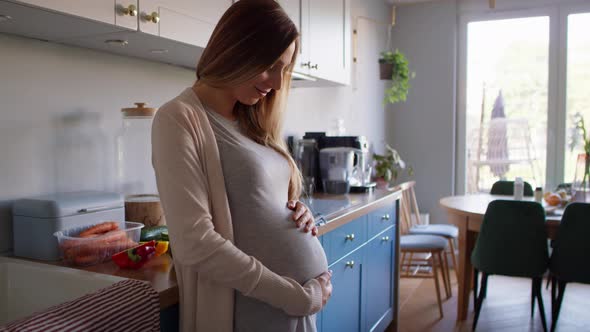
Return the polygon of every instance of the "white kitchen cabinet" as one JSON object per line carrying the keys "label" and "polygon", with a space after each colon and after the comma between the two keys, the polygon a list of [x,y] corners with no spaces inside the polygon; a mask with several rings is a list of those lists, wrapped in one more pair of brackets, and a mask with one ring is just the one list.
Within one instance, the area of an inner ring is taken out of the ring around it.
{"label": "white kitchen cabinet", "polygon": [[297,63],[294,68],[294,71],[302,74],[309,75],[310,68],[309,67],[309,4],[310,0],[278,0],[279,3],[295,24],[300,34],[300,46],[299,53],[297,57]]}
{"label": "white kitchen cabinet", "polygon": [[72,15],[101,22],[136,30],[138,25],[137,22],[137,0],[83,0],[79,1],[63,0],[21,0],[16,2],[26,4],[45,9],[58,12]]}
{"label": "white kitchen cabinet", "polygon": [[350,9],[349,0],[280,0],[278,1],[297,26],[301,35],[300,53],[294,70],[299,73],[311,76],[322,80],[344,84],[348,84],[350,80]]}
{"label": "white kitchen cabinet", "polygon": [[350,13],[349,0],[310,0],[309,7],[309,39],[308,43],[309,49],[309,59],[310,75],[319,78],[344,84],[348,84],[350,80]]}
{"label": "white kitchen cabinet", "polygon": [[227,8],[232,4],[232,0],[139,0],[139,31],[196,46],[205,47],[217,23]]}

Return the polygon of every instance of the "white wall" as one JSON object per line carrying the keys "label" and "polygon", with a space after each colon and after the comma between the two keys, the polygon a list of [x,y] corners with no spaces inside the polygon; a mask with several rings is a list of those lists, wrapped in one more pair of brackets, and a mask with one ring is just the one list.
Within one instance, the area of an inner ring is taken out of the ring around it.
{"label": "white wall", "polygon": [[429,212],[431,223],[446,223],[446,215],[438,205],[439,198],[453,194],[454,188],[454,165],[455,159],[454,144],[455,122],[455,85],[456,61],[457,5],[455,0],[442,0],[434,2],[397,7],[397,21],[392,34],[393,47],[397,48],[407,56],[410,63],[410,69],[416,73],[416,77],[411,80],[411,87],[407,101],[389,106],[387,119],[388,129],[388,140],[406,162],[414,167],[415,173],[417,199],[422,212]]}
{"label": "white wall", "polygon": [[[111,189],[115,187],[114,139],[121,124],[120,108],[132,106],[133,102],[142,101],[156,107],[175,96],[183,89],[192,84],[195,76],[192,71],[167,65],[77,48],[0,34],[0,252],[7,249],[11,242],[11,221],[10,202],[17,198],[53,192],[59,189],[93,188],[98,189]],[[378,80],[377,56],[385,44],[385,28],[363,20],[359,22],[359,65],[354,70],[353,85],[339,88],[299,88],[291,90],[284,133],[301,135],[306,131],[328,131],[336,118],[343,118],[349,134],[366,134],[372,142],[383,142],[386,130],[383,119],[384,108],[381,102],[383,94],[383,82]],[[351,8],[353,17],[360,15],[386,22],[390,19],[388,7],[383,0],[353,0]],[[63,119],[65,115],[74,112],[95,115],[89,118],[89,129],[78,135]],[[81,140],[71,141],[71,137],[92,138],[87,142]],[[87,153],[81,157],[76,149],[81,149]]]}

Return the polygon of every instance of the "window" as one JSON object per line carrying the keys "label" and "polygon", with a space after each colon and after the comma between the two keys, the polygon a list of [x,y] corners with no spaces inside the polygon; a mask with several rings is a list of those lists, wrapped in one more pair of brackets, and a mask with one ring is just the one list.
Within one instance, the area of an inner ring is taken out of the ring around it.
{"label": "window", "polygon": [[534,185],[542,184],[545,177],[546,161],[549,44],[549,17],[544,16],[474,22],[469,23],[467,29],[467,139],[468,173],[467,184],[468,192],[488,191],[497,179],[513,179],[518,175]]}
{"label": "window", "polygon": [[586,121],[586,128],[590,130],[590,12],[588,13],[573,14],[568,15],[567,24],[567,63],[566,102],[567,112],[566,127],[568,135],[565,148],[564,169],[564,182],[572,182],[574,175],[576,155],[583,152],[583,148],[580,144],[572,150],[570,145],[571,137],[571,129],[574,125],[573,121],[573,117],[576,113],[580,113]]}
{"label": "window", "polygon": [[590,132],[590,4],[568,4],[563,1],[551,0],[555,5],[539,8],[534,1],[522,0],[518,9],[511,10],[509,3],[497,10],[471,7],[463,11],[460,25],[458,66],[457,160],[456,181],[457,193],[487,191],[496,180],[503,179],[512,180],[517,176],[522,176],[534,186],[539,186],[553,190],[558,183],[573,181],[577,154],[583,151],[581,145],[570,151],[571,131],[574,113],[583,114]]}

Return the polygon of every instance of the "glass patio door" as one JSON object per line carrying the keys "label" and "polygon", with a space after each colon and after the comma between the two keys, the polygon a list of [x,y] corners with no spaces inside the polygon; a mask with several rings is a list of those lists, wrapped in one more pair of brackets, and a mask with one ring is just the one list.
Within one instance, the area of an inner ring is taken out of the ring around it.
{"label": "glass patio door", "polygon": [[575,11],[571,13],[566,13],[563,21],[566,25],[566,31],[565,38],[566,44],[565,48],[566,52],[565,58],[566,76],[565,82],[566,126],[566,140],[564,149],[565,155],[563,162],[563,182],[572,182],[574,178],[576,156],[580,153],[584,152],[583,142],[575,143],[573,130],[575,126],[574,120],[577,113],[585,119],[586,127],[590,134],[590,7],[583,11]]}
{"label": "glass patio door", "polygon": [[502,18],[468,22],[466,30],[466,62],[464,151],[465,155],[465,186],[467,192],[489,191],[494,182],[501,179],[512,180],[519,175],[534,186],[544,186],[547,164],[547,136],[549,97],[550,25],[550,16],[540,16]]}

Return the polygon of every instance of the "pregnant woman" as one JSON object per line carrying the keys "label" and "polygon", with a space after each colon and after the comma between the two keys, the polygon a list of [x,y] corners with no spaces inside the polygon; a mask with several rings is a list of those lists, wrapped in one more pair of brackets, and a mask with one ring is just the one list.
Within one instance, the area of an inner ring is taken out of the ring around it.
{"label": "pregnant woman", "polygon": [[197,65],[197,80],[194,85],[160,108],[154,120],[152,131],[153,162],[160,194],[169,229],[180,296],[180,322],[182,331],[315,331],[315,314],[326,304],[332,289],[325,254],[317,238],[311,214],[303,204],[297,201],[301,191],[301,175],[287,150],[281,135],[281,118],[299,45],[298,33],[294,24],[274,0],[241,0],[231,6],[218,23]]}

